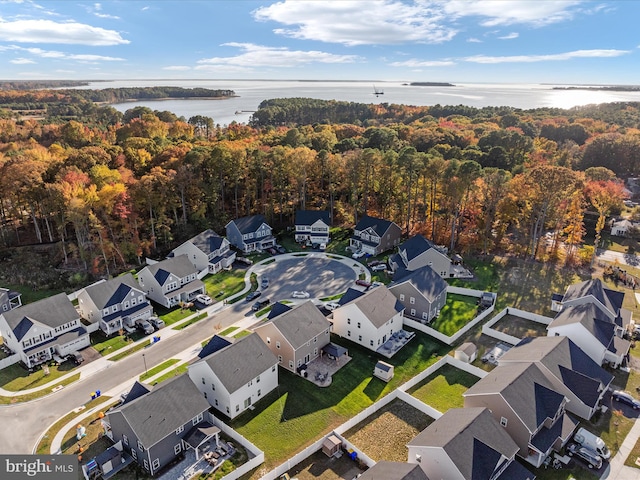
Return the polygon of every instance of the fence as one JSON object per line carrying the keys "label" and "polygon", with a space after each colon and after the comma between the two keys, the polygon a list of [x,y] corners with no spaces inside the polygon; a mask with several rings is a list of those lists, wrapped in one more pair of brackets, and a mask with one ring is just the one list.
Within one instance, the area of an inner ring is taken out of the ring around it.
{"label": "fence", "polygon": [[552,318],[536,314],[511,307],[507,307],[499,313],[482,327],[482,333],[497,339],[513,345],[519,343],[521,339],[503,332],[496,330],[492,327],[507,315],[513,315],[528,320],[546,325],[549,325],[553,319]]}
{"label": "fence", "polygon": [[18,363],[21,359],[19,354],[13,354],[1,360],[0,361],[0,369],[2,369],[14,364]]}

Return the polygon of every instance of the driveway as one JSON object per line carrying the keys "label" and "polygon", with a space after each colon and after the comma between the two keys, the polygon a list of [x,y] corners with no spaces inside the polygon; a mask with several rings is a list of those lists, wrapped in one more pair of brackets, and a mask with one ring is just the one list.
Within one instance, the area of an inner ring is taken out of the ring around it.
{"label": "driveway", "polygon": [[597,259],[614,263],[617,261],[618,263],[631,266],[638,267],[640,266],[640,257],[633,254],[616,252],[615,251],[598,249],[596,255]]}

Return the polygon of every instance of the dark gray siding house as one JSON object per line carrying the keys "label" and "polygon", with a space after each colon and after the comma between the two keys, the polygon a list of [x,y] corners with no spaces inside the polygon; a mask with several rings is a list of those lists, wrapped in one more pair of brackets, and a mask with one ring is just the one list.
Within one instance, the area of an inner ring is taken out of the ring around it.
{"label": "dark gray siding house", "polygon": [[402,233],[400,227],[392,221],[372,217],[364,215],[354,228],[354,232],[350,242],[351,249],[360,250],[369,255],[378,255],[394,248],[400,243]]}
{"label": "dark gray siding house", "polygon": [[267,248],[274,246],[276,242],[272,234],[272,228],[267,224],[264,215],[255,215],[232,220],[226,226],[226,233],[228,241],[234,246],[246,254],[255,251],[261,251]]}
{"label": "dark gray siding house", "polygon": [[388,286],[389,291],[400,301],[405,308],[405,317],[424,323],[430,323],[439,313],[446,303],[447,293],[447,284],[437,272],[427,265],[414,271],[409,271],[402,269],[398,270],[394,276],[394,282]]}
{"label": "dark gray siding house", "polygon": [[122,441],[123,449],[132,456],[134,460],[153,476],[172,461],[183,449],[188,448],[184,440],[195,427],[205,425],[209,416],[207,412],[209,405],[190,379],[188,375],[182,375],[158,385],[152,390],[124,403],[109,412],[103,422],[107,435],[114,442]]}

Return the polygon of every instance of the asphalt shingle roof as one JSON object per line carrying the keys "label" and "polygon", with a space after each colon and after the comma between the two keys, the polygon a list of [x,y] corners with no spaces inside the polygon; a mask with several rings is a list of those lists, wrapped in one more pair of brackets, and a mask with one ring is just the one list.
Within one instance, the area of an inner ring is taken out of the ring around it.
{"label": "asphalt shingle roof", "polygon": [[211,229],[207,229],[189,240],[190,242],[207,255],[212,253],[220,248],[222,244],[224,239]]}
{"label": "asphalt shingle roof", "polygon": [[407,273],[398,279],[394,276],[394,282],[387,286],[389,289],[408,282],[412,285],[428,300],[432,302],[447,289],[447,282],[429,266],[425,266],[413,271],[402,270]]}
{"label": "asphalt shingle roof", "polygon": [[130,291],[134,289],[140,292],[140,288],[130,272],[125,275],[113,278],[104,282],[97,283],[84,288],[86,292],[98,309],[102,309],[106,307],[121,303]]}
{"label": "asphalt shingle roof", "polygon": [[269,349],[257,334],[253,333],[218,351],[203,359],[211,369],[230,394],[234,392],[273,366],[278,364],[278,359]]}
{"label": "asphalt shingle roof", "polygon": [[202,359],[232,344],[232,342],[225,338],[218,335],[214,335],[206,345],[202,349],[197,356]]}
{"label": "asphalt shingle roof", "polygon": [[174,432],[177,428],[182,426],[200,414],[208,410],[209,405],[188,376],[184,374],[161,383],[148,393],[141,396],[134,400],[119,407],[116,411],[120,411],[140,442],[147,449]]}
{"label": "asphalt shingle roof", "polygon": [[280,302],[277,302],[273,304],[272,308],[269,313],[267,318],[270,320],[292,309],[287,305]]}
{"label": "asphalt shingle roof", "polygon": [[297,305],[273,319],[271,323],[281,332],[284,337],[292,346],[296,350],[301,347],[312,339],[330,328],[330,323],[314,304],[310,301],[305,302]]}
{"label": "asphalt shingle roof", "polygon": [[34,323],[39,323],[48,327],[53,328],[60,326],[79,318],[79,314],[65,293],[61,293],[2,313],[2,314],[18,340],[21,340]]}
{"label": "asphalt shingle roof", "polygon": [[434,248],[434,244],[423,236],[418,234],[412,237],[399,246],[399,251],[404,251],[408,261],[413,259],[430,249]]}
{"label": "asphalt shingle roof", "polygon": [[267,223],[265,217],[262,215],[255,215],[243,217],[233,220],[233,222],[242,234],[251,233],[257,231],[261,225]]}
{"label": "asphalt shingle roof", "polygon": [[573,300],[591,295],[606,307],[613,315],[617,315],[618,311],[622,306],[622,302],[624,297],[624,293],[605,288],[604,285],[600,279],[592,279],[586,281],[574,284],[569,286],[566,291],[563,300],[565,302]]}
{"label": "asphalt shingle roof", "polygon": [[371,323],[377,328],[381,327],[393,317],[404,310],[404,307],[390,291],[386,286],[379,286],[369,290],[362,295],[350,302],[358,307],[358,308]]}
{"label": "asphalt shingle roof", "polygon": [[359,480],[429,480],[427,476],[418,464],[412,464],[401,462],[379,461],[373,466],[359,476]]}
{"label": "asphalt shingle roof", "polygon": [[394,222],[378,218],[365,215],[363,216],[355,227],[355,230],[360,231],[366,230],[367,228],[371,228],[375,231],[377,235],[381,237],[389,228]]}
{"label": "asphalt shingle roof", "polygon": [[592,303],[586,303],[578,305],[572,305],[564,307],[562,311],[558,313],[552,322],[550,323],[548,328],[552,328],[575,323],[580,323],[586,329],[605,347],[609,346],[615,334],[616,325],[610,319],[599,307]]}
{"label": "asphalt shingle roof", "polygon": [[295,216],[295,225],[302,225],[309,226],[314,224],[319,220],[323,221],[326,225],[330,225],[330,216],[328,211],[301,210],[297,210]]}
{"label": "asphalt shingle roof", "polygon": [[155,278],[160,285],[164,285],[164,284],[171,273],[179,278],[183,278],[194,273],[198,273],[197,269],[194,266],[188,259],[187,255],[183,254],[172,258],[166,259],[155,264],[149,265],[146,267]]}

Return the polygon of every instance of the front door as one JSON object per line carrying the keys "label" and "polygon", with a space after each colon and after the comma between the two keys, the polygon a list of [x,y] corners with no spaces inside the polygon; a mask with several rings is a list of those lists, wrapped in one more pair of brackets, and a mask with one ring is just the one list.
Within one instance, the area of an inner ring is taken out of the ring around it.
{"label": "front door", "polygon": [[309,363],[310,359],[310,354],[307,354],[304,358],[305,365],[307,363]]}
{"label": "front door", "polygon": [[247,398],[244,402],[244,407],[245,409],[251,406],[251,397]]}

